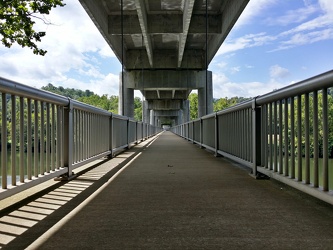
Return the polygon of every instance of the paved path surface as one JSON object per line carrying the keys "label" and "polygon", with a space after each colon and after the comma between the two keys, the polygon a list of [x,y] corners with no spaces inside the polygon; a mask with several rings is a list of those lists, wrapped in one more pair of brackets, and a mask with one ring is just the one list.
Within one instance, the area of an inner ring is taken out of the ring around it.
{"label": "paved path surface", "polygon": [[[256,180],[249,176],[247,170],[222,158],[216,158],[210,153],[187,141],[166,131],[148,146],[142,146],[133,153],[132,161],[121,169],[116,175],[108,174],[90,186],[89,177],[80,176],[70,187],[74,189],[86,181],[88,187],[68,204],[56,211],[3,247],[10,249],[22,249],[31,244],[27,249],[333,249],[333,207],[285,186],[272,180]],[[111,160],[96,168],[95,171],[110,164]]]}

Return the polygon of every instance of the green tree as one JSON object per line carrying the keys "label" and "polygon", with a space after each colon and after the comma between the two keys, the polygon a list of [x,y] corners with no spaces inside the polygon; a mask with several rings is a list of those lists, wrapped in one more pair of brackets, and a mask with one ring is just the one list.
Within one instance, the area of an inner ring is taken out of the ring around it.
{"label": "green tree", "polygon": [[228,102],[228,98],[226,96],[225,98],[221,98],[216,100],[215,99],[213,104],[214,106],[214,112],[216,112],[224,109],[228,107],[229,106]]}
{"label": "green tree", "polygon": [[71,98],[72,99],[76,99],[76,100],[82,97],[89,97],[94,95],[94,92],[87,90],[83,91],[79,89],[70,88],[66,88],[66,89],[61,86],[59,87],[54,86],[50,83],[46,86],[44,86],[40,89],[45,90],[54,93]]}
{"label": "green tree", "polygon": [[233,106],[242,102],[250,100],[252,98],[237,97],[233,97],[229,99],[227,98],[229,97],[223,97],[225,98],[215,99],[214,100],[214,104],[213,102],[214,108],[213,107],[215,113],[216,112],[232,106]]}
{"label": "green tree", "polygon": [[142,102],[140,97],[135,97],[134,100],[134,117],[136,121],[142,121]]}
{"label": "green tree", "polygon": [[62,7],[65,5],[62,0],[0,0],[0,37],[3,45],[9,48],[15,43],[19,44],[22,47],[28,47],[33,50],[33,53],[37,55],[45,55],[47,51],[39,48],[36,43],[41,41],[41,38],[47,34],[43,31],[38,32],[34,30],[35,19],[38,19],[47,24],[51,24],[44,16],[49,14],[52,8],[59,6]]}
{"label": "green tree", "polygon": [[198,94],[194,93],[191,93],[188,98],[190,103],[190,119],[193,120],[194,120],[198,118]]}

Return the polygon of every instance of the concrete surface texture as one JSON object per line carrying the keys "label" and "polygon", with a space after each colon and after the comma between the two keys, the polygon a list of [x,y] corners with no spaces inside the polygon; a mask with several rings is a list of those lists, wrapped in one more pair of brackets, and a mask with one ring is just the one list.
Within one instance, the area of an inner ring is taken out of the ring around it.
{"label": "concrete surface texture", "polygon": [[[100,184],[95,188],[96,192],[91,192],[74,208],[63,211],[63,217],[59,222],[45,218],[43,223],[36,224],[35,234],[23,234],[4,248],[10,249],[22,249],[21,242],[31,236],[31,244],[28,249],[194,249],[333,249],[333,207],[272,180],[256,180],[248,175],[248,170],[223,158],[216,158],[209,152],[169,132],[164,132],[153,143],[139,149],[135,157],[115,175],[99,180]],[[46,233],[39,236],[37,228],[43,226]],[[80,175],[76,181],[83,180]]]}

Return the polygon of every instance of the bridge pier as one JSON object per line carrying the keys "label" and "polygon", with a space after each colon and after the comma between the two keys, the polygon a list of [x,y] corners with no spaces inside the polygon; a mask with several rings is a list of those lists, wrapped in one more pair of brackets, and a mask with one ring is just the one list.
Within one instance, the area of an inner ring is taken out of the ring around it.
{"label": "bridge pier", "polygon": [[134,116],[134,89],[127,86],[126,82],[125,80],[123,84],[123,78],[122,73],[120,73],[119,80],[119,94],[118,113],[121,115],[133,118]]}
{"label": "bridge pier", "polygon": [[207,81],[204,81],[201,87],[199,88],[198,89],[198,117],[201,117],[208,114],[213,113],[213,94],[212,77],[212,73],[213,72],[209,71],[207,73]]}
{"label": "bridge pier", "polygon": [[[213,112],[213,99],[212,76],[212,72],[204,70],[199,71],[197,70],[133,70],[131,71],[124,71],[121,75],[120,79],[119,100],[119,113],[125,116],[134,117],[134,90],[140,90],[145,98],[143,110],[143,120],[152,124],[157,125],[157,119],[162,124],[170,124],[174,121],[178,124],[189,121],[190,117],[190,110],[188,97],[193,89],[198,89],[198,115],[202,116]],[[162,113],[158,111],[169,111],[171,114]]]}

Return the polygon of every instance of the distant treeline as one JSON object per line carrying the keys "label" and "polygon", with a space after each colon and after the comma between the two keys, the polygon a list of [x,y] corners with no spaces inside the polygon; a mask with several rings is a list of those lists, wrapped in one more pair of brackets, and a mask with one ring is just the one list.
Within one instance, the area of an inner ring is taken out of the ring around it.
{"label": "distant treeline", "polygon": [[[71,98],[87,104],[101,108],[113,113],[118,113],[118,96],[113,95],[109,96],[105,94],[100,96],[89,90],[82,91],[82,90],[72,88],[56,87],[50,83],[46,86],[43,86],[42,89],[47,91]],[[225,98],[213,99],[214,111],[218,111],[237,104],[250,99],[251,98],[235,97],[230,98],[225,97]],[[198,94],[194,93],[189,94],[190,108],[190,116],[191,120],[198,118]],[[138,121],[142,121],[142,102],[139,97],[135,97],[134,102],[135,119]]]}

